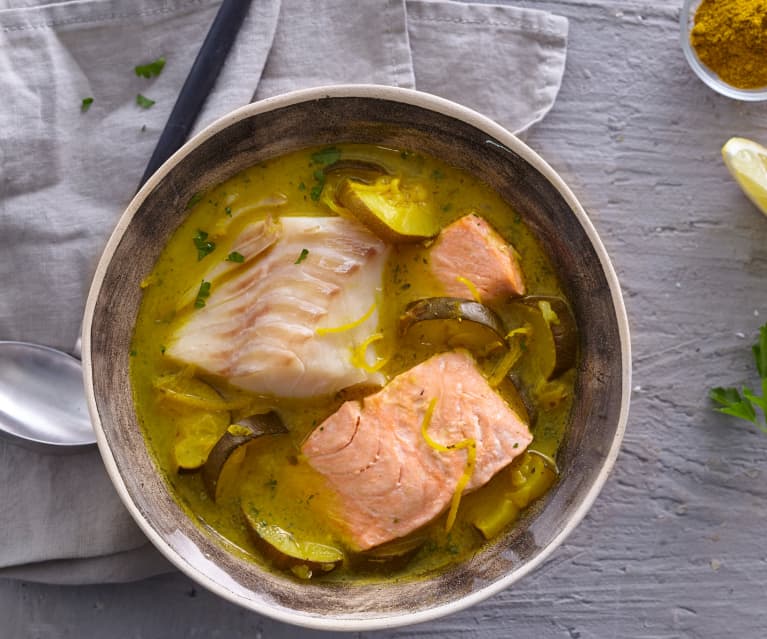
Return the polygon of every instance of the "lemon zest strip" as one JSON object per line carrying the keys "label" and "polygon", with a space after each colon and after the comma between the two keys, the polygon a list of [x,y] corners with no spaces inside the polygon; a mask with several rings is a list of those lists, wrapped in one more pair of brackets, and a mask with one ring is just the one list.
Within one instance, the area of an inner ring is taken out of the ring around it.
{"label": "lemon zest strip", "polygon": [[384,337],[383,333],[379,332],[371,335],[352,351],[351,361],[354,366],[362,369],[368,372],[373,373],[378,371],[388,363],[390,357],[386,356],[378,358],[375,364],[368,364],[366,358],[367,348],[373,343],[382,340]]}
{"label": "lemon zest strip", "polygon": [[482,303],[481,297],[478,289],[475,284],[468,279],[462,276],[457,276],[456,279],[459,282],[465,285],[469,290],[474,300],[478,303]]}
{"label": "lemon zest strip", "polygon": [[495,366],[487,379],[489,385],[494,388],[498,386],[503,380],[522,355],[521,339],[517,340],[511,341],[515,336],[528,336],[532,333],[532,329],[528,324],[523,327],[515,328],[505,336],[509,344],[509,349]]}
{"label": "lemon zest strip", "polygon": [[376,303],[374,302],[364,315],[358,319],[343,325],[336,327],[317,328],[315,332],[317,335],[321,335],[345,332],[353,329],[361,325],[371,317],[376,308]]}
{"label": "lemon zest strip", "polygon": [[552,309],[551,305],[548,301],[542,300],[538,302],[538,307],[542,314],[543,318],[550,327],[553,324],[557,325],[561,324],[559,318],[555,311]]}
{"label": "lemon zest strip", "polygon": [[476,462],[476,442],[474,438],[467,438],[449,446],[445,446],[434,440],[428,433],[428,427],[431,421],[436,404],[438,398],[432,398],[429,403],[421,425],[421,434],[428,445],[437,452],[444,453],[463,449],[467,449],[467,458],[464,470],[457,483],[451,502],[446,521],[446,531],[449,532],[455,522],[463,491],[473,475]]}

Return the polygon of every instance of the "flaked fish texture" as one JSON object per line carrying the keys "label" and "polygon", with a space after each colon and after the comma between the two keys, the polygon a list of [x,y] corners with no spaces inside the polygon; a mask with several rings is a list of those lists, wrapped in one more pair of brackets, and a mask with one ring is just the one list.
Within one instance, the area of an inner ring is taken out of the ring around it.
{"label": "flaked fish texture", "polygon": [[253,392],[288,397],[307,397],[331,393],[355,384],[383,382],[381,377],[360,367],[355,352],[376,330],[378,322],[376,299],[381,290],[383,269],[389,252],[388,246],[356,221],[337,217],[283,217],[276,221],[268,220],[247,226],[231,246],[245,258],[242,264],[220,263],[210,271],[210,294],[203,308],[195,309],[177,330],[165,353],[179,361],[225,378],[232,384]]}
{"label": "flaked fish texture", "polygon": [[523,273],[515,250],[490,225],[487,221],[475,214],[467,214],[442,230],[429,251],[429,264],[432,275],[442,283],[445,295],[470,299],[478,295],[481,301],[489,301],[525,294],[525,287]]}
{"label": "flaked fish texture", "polygon": [[[329,515],[349,543],[359,550],[365,550],[406,535],[432,520],[447,509],[467,468],[472,472],[462,492],[478,488],[525,450],[533,439],[528,427],[488,383],[469,353],[458,351],[436,355],[394,378],[380,391],[360,401],[348,401],[313,431],[301,448],[308,463],[324,477],[337,498]],[[459,447],[467,442],[475,446],[476,455],[472,469],[468,466],[469,446]],[[426,415],[433,401],[433,412],[427,421]],[[449,450],[437,450],[435,443]]]}

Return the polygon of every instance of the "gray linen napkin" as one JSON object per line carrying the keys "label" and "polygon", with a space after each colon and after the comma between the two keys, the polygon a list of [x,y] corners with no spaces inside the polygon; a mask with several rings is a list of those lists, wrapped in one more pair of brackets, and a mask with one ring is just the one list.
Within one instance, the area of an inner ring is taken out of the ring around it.
{"label": "gray linen napkin", "polygon": [[[214,0],[82,0],[50,4],[42,0],[0,0],[0,263],[0,339],[32,341],[71,351],[76,339],[87,290],[100,251],[134,189],[219,3]],[[375,83],[414,88],[446,97],[481,111],[513,131],[521,132],[544,116],[553,105],[565,67],[567,20],[541,11],[462,2],[422,0],[256,0],[198,123],[198,129],[246,102],[294,89],[334,83]],[[128,581],[173,569],[170,564],[149,545],[116,496],[96,450],[70,456],[46,455],[0,442],[0,576],[61,584]],[[132,67],[163,55],[168,63],[160,76],[150,80],[136,77]],[[135,104],[138,92],[156,102],[149,110]],[[93,96],[91,108],[81,113],[81,100]]]}

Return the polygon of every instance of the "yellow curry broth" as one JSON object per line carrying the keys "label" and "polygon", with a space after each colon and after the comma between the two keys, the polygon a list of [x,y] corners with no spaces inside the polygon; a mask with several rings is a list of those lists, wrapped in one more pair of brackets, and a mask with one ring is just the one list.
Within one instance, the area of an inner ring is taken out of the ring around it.
{"label": "yellow curry broth", "polygon": [[[198,473],[178,473],[173,453],[180,408],[156,391],[157,379],[181,367],[164,355],[174,330],[195,307],[190,303],[212,261],[225,259],[235,238],[246,224],[271,215],[331,215],[327,196],[338,179],[331,174],[322,182],[317,153],[326,161],[338,157],[375,161],[406,180],[420,180],[430,191],[442,228],[472,210],[482,216],[518,251],[530,293],[563,296],[552,266],[528,228],[508,204],[479,181],[450,166],[420,154],[366,145],[340,145],[331,148],[303,150],[251,167],[192,201],[188,216],[175,233],[142,286],[144,294],[132,342],[131,377],[137,414],[151,450],[178,498],[187,511],[227,541],[260,561],[240,511],[241,506],[256,516],[291,531],[296,537],[331,545],[344,545],[326,516],[332,505],[331,491],[323,490],[324,481],[300,456],[300,446],[309,433],[344,402],[343,394],[298,401],[271,397],[253,397],[253,405],[276,410],[291,433],[287,435],[266,436],[248,444],[240,462],[227,464],[216,503],[208,497]],[[428,247],[423,244],[396,244],[386,267],[378,301],[380,340],[372,341],[366,352],[369,363],[376,354],[388,379],[433,355],[435,349],[398,335],[398,319],[407,303],[442,293],[427,271]],[[446,532],[444,515],[425,529],[427,541],[399,574],[410,577],[433,570],[474,552],[484,540],[467,518],[484,493],[496,494],[500,477],[464,500],[453,528]],[[562,376],[565,398],[549,410],[540,410],[532,447],[553,457],[563,437],[571,403],[574,374]],[[325,579],[374,578],[376,573],[364,574],[346,564],[321,578]],[[202,230],[217,244],[214,252],[200,260],[193,238]],[[213,380],[217,388],[228,389],[225,380]],[[513,407],[518,399],[506,397]],[[495,308],[505,320],[503,308]]]}

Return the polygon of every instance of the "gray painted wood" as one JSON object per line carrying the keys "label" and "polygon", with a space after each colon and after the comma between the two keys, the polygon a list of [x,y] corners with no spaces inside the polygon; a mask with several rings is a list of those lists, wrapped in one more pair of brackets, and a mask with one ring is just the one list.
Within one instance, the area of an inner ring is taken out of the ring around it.
{"label": "gray painted wood", "polygon": [[[767,320],[767,222],[742,195],[720,162],[719,147],[733,134],[767,141],[767,106],[737,103],[712,93],[688,70],[678,44],[678,0],[638,2],[562,0],[515,3],[547,8],[570,17],[570,50],[563,88],[554,109],[527,139],[560,172],[585,204],[612,257],[623,286],[631,323],[634,354],[634,396],[625,443],[611,478],[586,519],[543,568],[506,591],[470,609],[432,623],[359,637],[534,637],[542,639],[717,637],[761,638],[767,634],[767,460],[767,437],[713,412],[705,394],[712,385],[757,383],[749,350],[759,325]],[[0,582],[1,637],[85,637],[136,638],[165,637],[325,637],[333,634],[298,630],[239,609],[203,591],[178,573],[124,585],[66,587]]]}

